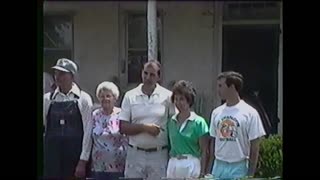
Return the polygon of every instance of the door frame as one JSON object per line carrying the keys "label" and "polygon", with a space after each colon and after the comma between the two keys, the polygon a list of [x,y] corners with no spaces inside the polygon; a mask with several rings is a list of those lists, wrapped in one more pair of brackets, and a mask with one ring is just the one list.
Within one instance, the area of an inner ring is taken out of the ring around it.
{"label": "door frame", "polygon": [[[224,1],[214,1],[214,10],[215,14],[213,19],[214,23],[213,40],[213,48],[214,46],[213,53],[213,77],[217,77],[220,72],[221,74],[223,67],[223,47],[223,26],[226,25],[267,25],[273,24],[275,25],[279,25],[280,29],[279,38],[279,53],[278,76],[278,114],[280,121],[278,128],[278,134],[282,134],[283,105],[283,101],[282,97],[283,93],[282,82],[283,84],[282,77],[282,69],[283,65],[282,54],[282,35],[283,30],[282,23],[283,25],[282,10],[282,2],[278,2],[280,9],[280,19],[248,20],[223,20],[223,11]],[[220,105],[221,100],[217,94],[216,89],[216,78],[213,78],[213,85],[212,89],[214,89],[213,93],[214,93],[213,97],[214,107],[216,107]]]}

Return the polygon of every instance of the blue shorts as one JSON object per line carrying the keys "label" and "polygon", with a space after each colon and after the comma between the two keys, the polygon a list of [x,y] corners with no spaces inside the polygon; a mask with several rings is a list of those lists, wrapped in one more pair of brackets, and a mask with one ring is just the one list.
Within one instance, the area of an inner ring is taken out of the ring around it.
{"label": "blue shorts", "polygon": [[216,159],[214,162],[214,165],[212,170],[212,174],[213,174],[215,178],[228,179],[233,179],[242,178],[246,176],[247,176],[248,170],[248,160],[244,160],[239,162],[230,163]]}

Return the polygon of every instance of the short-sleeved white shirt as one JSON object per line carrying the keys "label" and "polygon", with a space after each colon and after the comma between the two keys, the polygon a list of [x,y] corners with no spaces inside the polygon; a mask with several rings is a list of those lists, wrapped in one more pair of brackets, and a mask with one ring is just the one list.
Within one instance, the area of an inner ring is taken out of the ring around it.
{"label": "short-sleeved white shirt", "polygon": [[211,116],[210,129],[209,129],[211,137],[215,137],[215,155],[217,159],[228,162],[238,162],[245,159],[249,159],[250,151],[250,141],[265,135],[265,132],[259,115],[257,111],[252,107],[242,100],[234,106],[227,106],[224,104],[213,110]]}
{"label": "short-sleeved white shirt", "polygon": [[175,107],[170,100],[172,92],[161,86],[157,84],[155,89],[150,98],[142,92],[142,83],[140,85],[126,93],[123,100],[119,117],[120,120],[127,121],[136,124],[155,124],[160,126],[164,130],[161,130],[158,136],[154,137],[146,133],[142,133],[135,135],[129,136],[129,144],[140,147],[145,148],[151,148],[168,145],[167,127],[166,127],[169,116],[175,114]]}

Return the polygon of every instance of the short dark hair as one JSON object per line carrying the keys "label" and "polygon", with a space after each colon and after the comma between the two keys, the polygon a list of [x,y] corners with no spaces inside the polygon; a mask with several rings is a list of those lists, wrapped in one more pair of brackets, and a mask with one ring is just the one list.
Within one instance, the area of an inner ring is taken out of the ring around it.
{"label": "short dark hair", "polygon": [[243,86],[243,77],[240,73],[233,71],[225,71],[227,72],[223,72],[218,75],[218,80],[223,79],[221,78],[225,78],[227,80],[225,81],[227,86],[230,87],[231,85],[235,85],[234,86],[238,93],[240,92]]}
{"label": "short dark hair", "polygon": [[173,87],[171,99],[171,102],[174,103],[175,96],[176,94],[180,94],[186,97],[187,103],[188,101],[190,108],[194,103],[196,95],[196,92],[192,85],[192,83],[184,80],[181,80],[176,83],[175,84]]}
{"label": "short dark hair", "polygon": [[142,68],[144,69],[146,67],[152,65],[156,65],[158,68],[158,72],[157,73],[160,78],[160,76],[161,72],[160,74],[161,70],[161,65],[159,61],[155,60],[150,60],[144,63]]}

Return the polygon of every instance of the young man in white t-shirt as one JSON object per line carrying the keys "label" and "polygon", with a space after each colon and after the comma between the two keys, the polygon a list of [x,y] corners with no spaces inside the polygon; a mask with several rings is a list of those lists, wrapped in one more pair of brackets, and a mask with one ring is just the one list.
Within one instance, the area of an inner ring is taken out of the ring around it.
{"label": "young man in white t-shirt", "polygon": [[241,178],[247,176],[253,176],[256,168],[259,154],[259,146],[260,138],[265,135],[265,132],[261,120],[257,111],[240,98],[239,93],[243,85],[243,79],[242,75],[236,72],[229,71],[221,73],[218,77],[218,92],[221,99],[226,101],[224,104],[214,109],[211,115],[210,130],[209,128],[210,134],[213,138],[213,143],[211,152],[214,152],[215,161],[212,170],[212,174],[217,178]]}

